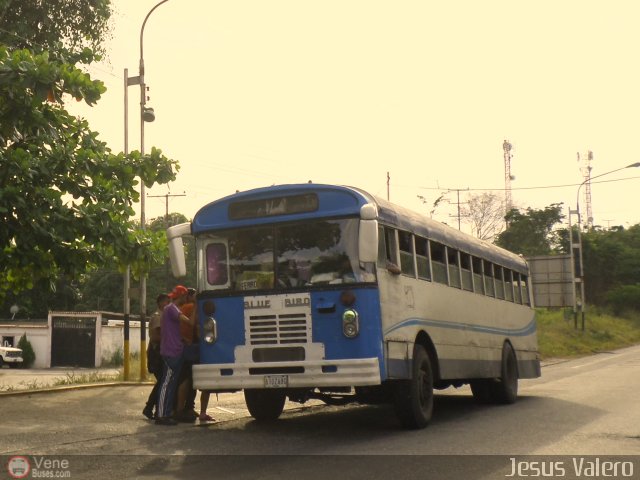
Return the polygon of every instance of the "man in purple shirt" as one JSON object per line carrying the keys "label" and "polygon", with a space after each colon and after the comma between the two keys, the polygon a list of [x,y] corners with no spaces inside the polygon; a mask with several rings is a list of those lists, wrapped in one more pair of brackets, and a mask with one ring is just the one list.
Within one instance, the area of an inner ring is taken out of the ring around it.
{"label": "man in purple shirt", "polygon": [[164,362],[163,373],[158,393],[157,412],[155,423],[159,425],[176,425],[176,421],[171,417],[178,380],[183,361],[183,343],[180,331],[180,322],[191,323],[190,319],[181,313],[179,308],[186,300],[188,291],[183,285],[177,285],[169,295],[171,302],[164,309],[162,313],[160,352]]}

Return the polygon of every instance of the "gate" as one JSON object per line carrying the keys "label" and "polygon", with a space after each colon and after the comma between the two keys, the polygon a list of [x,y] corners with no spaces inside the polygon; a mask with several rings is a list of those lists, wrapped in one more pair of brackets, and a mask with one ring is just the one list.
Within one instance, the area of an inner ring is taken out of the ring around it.
{"label": "gate", "polygon": [[51,346],[51,366],[95,367],[96,331],[96,318],[68,317],[52,317]]}

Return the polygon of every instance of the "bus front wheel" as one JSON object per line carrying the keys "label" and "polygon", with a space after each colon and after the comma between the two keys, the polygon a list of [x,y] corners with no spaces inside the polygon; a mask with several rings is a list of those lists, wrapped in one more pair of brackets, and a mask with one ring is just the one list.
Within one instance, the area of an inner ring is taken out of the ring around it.
{"label": "bus front wheel", "polygon": [[433,412],[433,373],[430,359],[424,347],[421,345],[415,344],[412,366],[412,379],[399,382],[396,386],[394,405],[396,413],[402,425],[407,428],[417,429],[426,427],[430,420]]}
{"label": "bus front wheel", "polygon": [[248,409],[253,418],[258,421],[272,421],[279,418],[283,411],[286,398],[285,391],[257,389],[244,389],[245,401]]}

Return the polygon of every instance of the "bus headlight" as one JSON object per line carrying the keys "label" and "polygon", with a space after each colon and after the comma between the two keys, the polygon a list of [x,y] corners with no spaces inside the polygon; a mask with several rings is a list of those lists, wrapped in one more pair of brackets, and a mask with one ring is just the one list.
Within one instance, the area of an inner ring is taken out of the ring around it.
{"label": "bus headlight", "polygon": [[359,331],[359,315],[355,309],[346,309],[343,313],[342,317],[342,321],[343,333],[347,338],[354,338],[358,335]]}
{"label": "bus headlight", "polygon": [[203,338],[206,343],[211,344],[215,343],[217,339],[217,325],[216,321],[213,317],[209,317],[204,323],[203,328]]}

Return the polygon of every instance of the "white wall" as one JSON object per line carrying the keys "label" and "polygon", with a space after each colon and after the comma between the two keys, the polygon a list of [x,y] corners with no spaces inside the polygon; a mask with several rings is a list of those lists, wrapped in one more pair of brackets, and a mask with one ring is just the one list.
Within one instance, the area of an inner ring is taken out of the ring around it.
{"label": "white wall", "polygon": [[[98,344],[96,350],[97,358],[99,354],[100,363],[95,366],[100,366],[104,363],[109,361],[114,353],[118,348],[123,352],[124,348],[124,326],[122,322],[109,321],[109,325],[103,325],[98,340]],[[129,336],[130,354],[139,353],[140,349],[140,330],[139,325],[136,321],[135,324],[130,326]]]}
{"label": "white wall", "polygon": [[32,368],[49,368],[51,355],[50,348],[50,331],[47,325],[10,324],[12,325],[0,325],[0,337],[10,336],[14,336],[14,346],[17,347],[21,336],[25,334],[27,339],[32,345],[36,357]]}
{"label": "white wall", "polygon": [[[14,337],[14,343],[16,347],[21,336],[26,333],[27,339],[31,344],[36,357],[32,368],[51,368],[51,317],[47,324],[0,324],[0,340],[5,336]],[[119,320],[109,320],[107,325],[101,325],[101,318],[99,315],[97,321],[95,367],[102,366],[111,359],[114,352],[118,349],[124,352],[124,322]],[[130,321],[130,354],[139,353],[140,349],[140,332],[139,321]],[[65,314],[66,317],[74,314]]]}

